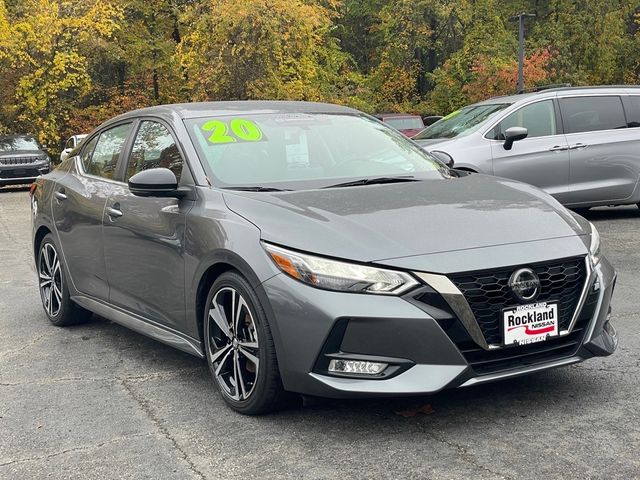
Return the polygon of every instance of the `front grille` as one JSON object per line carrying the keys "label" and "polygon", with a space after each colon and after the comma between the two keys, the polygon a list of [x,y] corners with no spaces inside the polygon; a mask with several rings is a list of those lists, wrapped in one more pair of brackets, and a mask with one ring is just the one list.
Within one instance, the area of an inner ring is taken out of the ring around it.
{"label": "front grille", "polygon": [[4,179],[25,178],[33,178],[37,177],[41,174],[37,169],[29,168],[30,169],[10,170],[0,170],[0,178]]}
{"label": "front grille", "polygon": [[587,298],[574,327],[568,335],[553,338],[542,342],[521,346],[509,346],[502,348],[488,351],[481,348],[471,340],[466,332],[452,331],[447,332],[463,355],[465,359],[477,374],[484,375],[513,369],[517,369],[537,364],[571,357],[576,353],[583,341],[588,325],[594,314],[598,299],[598,291],[592,291]]}
{"label": "front grille", "polygon": [[10,166],[21,165],[29,165],[35,163],[42,160],[42,158],[37,156],[13,156],[11,157],[4,157],[0,158],[0,165]]}
{"label": "front grille", "polygon": [[[503,309],[512,306],[517,306],[518,302],[512,297],[508,282],[511,275],[519,266],[486,271],[449,275],[450,279],[458,288],[462,292],[470,306],[488,344],[502,344],[501,321],[501,313]],[[568,329],[579,300],[586,278],[586,269],[584,257],[576,257],[552,262],[529,265],[536,273],[541,281],[540,294],[536,302],[558,301],[559,327],[560,331]]]}

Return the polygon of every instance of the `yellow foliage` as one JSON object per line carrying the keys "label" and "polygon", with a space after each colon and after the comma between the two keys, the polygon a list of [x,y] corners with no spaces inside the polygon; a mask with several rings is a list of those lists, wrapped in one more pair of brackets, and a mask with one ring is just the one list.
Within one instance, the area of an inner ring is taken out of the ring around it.
{"label": "yellow foliage", "polygon": [[118,27],[118,20],[122,18],[122,11],[110,4],[98,1],[91,4],[63,2],[55,0],[27,0],[22,4],[23,14],[9,21],[4,2],[0,0],[0,60],[0,74],[3,79],[3,102],[0,106],[4,118],[12,118],[15,125],[26,131],[37,132],[40,140],[44,142],[58,142],[60,125],[67,120],[76,98],[89,90],[91,81],[87,66],[86,54],[82,52],[82,46],[90,38],[111,36]]}

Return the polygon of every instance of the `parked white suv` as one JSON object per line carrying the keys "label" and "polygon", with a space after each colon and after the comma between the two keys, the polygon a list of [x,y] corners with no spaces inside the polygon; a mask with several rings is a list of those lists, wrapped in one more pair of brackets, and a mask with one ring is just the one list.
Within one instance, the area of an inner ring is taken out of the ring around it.
{"label": "parked white suv", "polygon": [[67,158],[72,150],[76,148],[87,135],[85,134],[80,134],[69,137],[65,144],[64,148],[60,155],[60,160],[61,162]]}
{"label": "parked white suv", "polygon": [[454,160],[456,168],[515,179],[540,187],[566,206],[577,208],[587,208],[600,205],[640,204],[640,87],[622,86],[618,87],[569,87],[549,89],[533,93],[493,98],[455,111],[413,137],[417,143],[448,163]]}

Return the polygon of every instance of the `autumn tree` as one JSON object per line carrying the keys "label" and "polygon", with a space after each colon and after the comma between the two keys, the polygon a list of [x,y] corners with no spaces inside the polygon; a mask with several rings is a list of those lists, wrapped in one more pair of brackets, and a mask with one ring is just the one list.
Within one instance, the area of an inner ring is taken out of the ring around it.
{"label": "autumn tree", "polygon": [[37,133],[41,141],[58,143],[61,127],[68,119],[77,99],[91,88],[91,78],[88,71],[87,54],[82,48],[90,39],[111,37],[117,28],[121,12],[111,4],[102,1],[73,3],[50,0],[26,0],[13,15],[5,7],[4,1],[0,0],[0,28],[4,33],[0,39],[0,77],[2,81],[3,100],[0,110],[1,123],[10,124],[16,129]]}
{"label": "autumn tree", "polygon": [[282,99],[305,100],[336,100],[342,90],[348,88],[349,70],[348,57],[340,50],[336,41],[330,34],[333,11],[319,3],[296,0],[206,0],[193,5],[183,17],[183,23],[191,27],[178,47],[177,57],[184,67],[194,99]]}

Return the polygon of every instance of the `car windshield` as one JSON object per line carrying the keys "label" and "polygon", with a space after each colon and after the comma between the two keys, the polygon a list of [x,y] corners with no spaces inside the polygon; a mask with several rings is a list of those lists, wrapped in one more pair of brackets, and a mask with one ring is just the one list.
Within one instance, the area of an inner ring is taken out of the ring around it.
{"label": "car windshield", "polygon": [[412,129],[419,129],[424,128],[424,123],[420,117],[390,117],[383,120],[386,123],[399,130]]}
{"label": "car windshield", "polygon": [[30,137],[0,137],[0,151],[5,152],[11,151],[32,150],[39,150],[40,146],[34,138]]}
{"label": "car windshield", "polygon": [[192,140],[208,172],[220,187],[247,186],[273,187],[290,189],[317,188],[338,183],[336,179],[350,180],[394,177],[439,178],[449,174],[446,167],[394,130],[367,117],[348,114],[262,114],[198,118],[185,121]]}
{"label": "car windshield", "polygon": [[468,135],[478,129],[484,121],[498,112],[509,106],[509,103],[501,103],[499,104],[486,104],[469,106],[453,112],[443,118],[425,129],[412,138],[415,140],[434,139],[443,138],[451,138]]}

